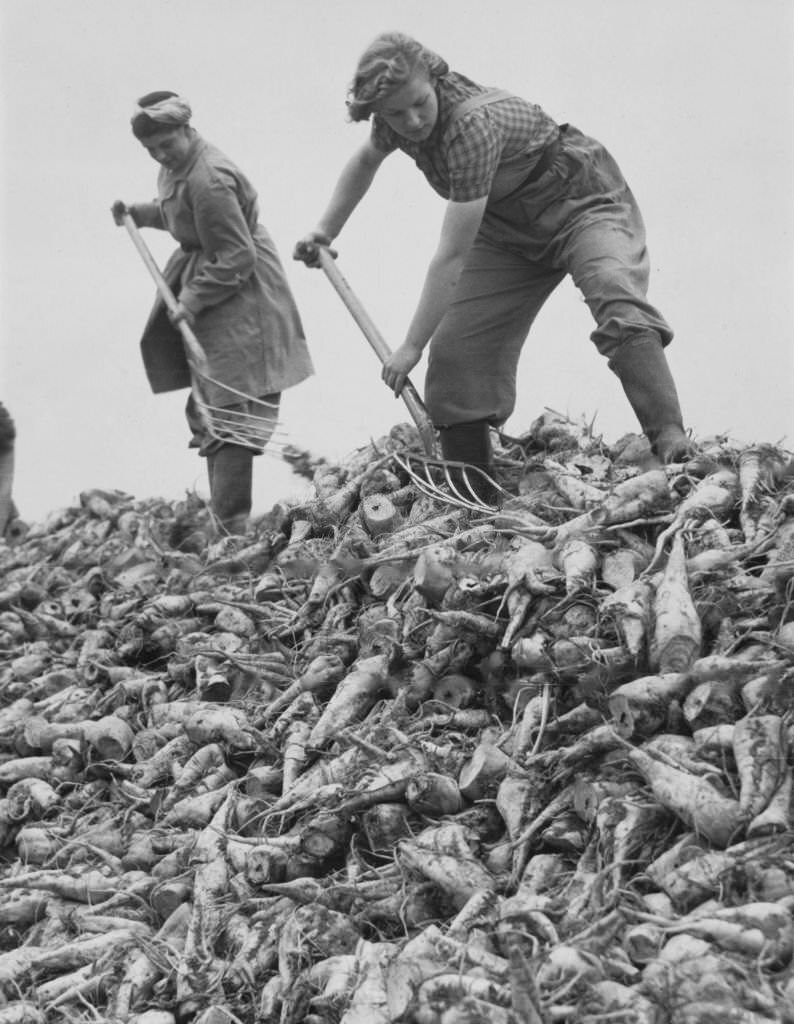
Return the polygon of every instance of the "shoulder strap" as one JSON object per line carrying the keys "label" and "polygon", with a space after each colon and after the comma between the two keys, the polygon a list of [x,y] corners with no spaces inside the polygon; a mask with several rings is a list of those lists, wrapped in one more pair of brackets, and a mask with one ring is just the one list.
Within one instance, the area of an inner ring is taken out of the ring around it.
{"label": "shoulder strap", "polygon": [[491,89],[485,92],[474,95],[462,101],[451,111],[445,130],[445,137],[449,135],[450,131],[456,122],[463,116],[478,108],[512,96],[510,91],[499,89]]}

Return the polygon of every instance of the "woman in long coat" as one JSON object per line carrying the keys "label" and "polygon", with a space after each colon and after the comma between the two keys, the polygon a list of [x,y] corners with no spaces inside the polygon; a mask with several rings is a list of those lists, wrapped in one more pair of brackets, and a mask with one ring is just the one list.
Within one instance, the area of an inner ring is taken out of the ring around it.
{"label": "woman in long coat", "polygon": [[[317,245],[330,245],[368,190],[381,164],[392,152],[401,151],[414,161],[433,189],[447,201],[441,235],[404,340],[383,368],[383,379],[398,394],[429,342],[425,402],[440,435],[443,457],[491,472],[489,425],[501,425],[514,410],[518,356],[541,305],[568,273],[581,291],[597,324],[591,338],[616,375],[657,457],[664,463],[679,458],[689,449],[675,386],[664,353],[673,333],[660,312],[647,301],[649,262],[642,214],[616,162],[601,144],[569,125],[559,125],[538,106],[503,90],[487,88],[450,69],[441,57],[404,33],[385,33],[375,39],[359,59],[347,106],[352,121],[371,120],[371,134],[347,162],[317,227],[297,243],[293,257],[315,266]],[[489,484],[483,483],[481,497],[489,497]]]}
{"label": "woman in long coat", "polygon": [[242,533],[251,510],[253,456],[262,452],[273,434],[282,391],[304,380],[313,370],[299,315],[273,241],[258,220],[258,195],[246,176],[222,152],[201,137],[190,124],[192,113],[188,100],[170,91],[147,93],[138,102],[131,121],[133,134],[160,165],[156,200],[129,206],[118,200],[112,210],[118,224],[126,211],[139,226],[168,230],[180,245],[165,266],[164,275],[179,301],[177,314],[169,315],[161,298],[156,299],[141,341],[142,355],[150,384],[155,393],[191,387],[191,379],[178,324],[182,317],[190,324],[207,358],[207,380],[201,384],[205,403],[224,412],[211,420],[246,424],[246,430],[209,429],[191,394],[185,411],[193,435],[189,445],[207,459],[212,507],[223,530]]}
{"label": "woman in long coat", "polygon": [[5,538],[17,514],[13,496],[15,443],[16,433],[14,421],[2,402],[0,402],[0,539]]}

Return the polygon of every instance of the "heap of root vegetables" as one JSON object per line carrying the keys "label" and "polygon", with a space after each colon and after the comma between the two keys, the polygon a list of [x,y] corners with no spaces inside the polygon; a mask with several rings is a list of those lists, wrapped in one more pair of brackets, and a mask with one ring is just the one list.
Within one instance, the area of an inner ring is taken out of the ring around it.
{"label": "heap of root vegetables", "polygon": [[0,1024],[49,1022],[415,1024],[688,1024],[794,1022],[794,841],[790,744],[794,732],[794,461],[779,447],[709,439],[688,462],[662,469],[643,462],[643,441],[632,435],[609,447],[583,426],[547,413],[522,438],[499,438],[496,467],[505,492],[495,512],[443,500],[421,481],[445,488],[444,476],[424,463],[415,433],[404,425],[336,465],[293,452],[295,469],[313,478],[314,496],[278,505],[243,537],[214,540],[206,508],[194,495],[177,504],[92,489],[0,551]]}

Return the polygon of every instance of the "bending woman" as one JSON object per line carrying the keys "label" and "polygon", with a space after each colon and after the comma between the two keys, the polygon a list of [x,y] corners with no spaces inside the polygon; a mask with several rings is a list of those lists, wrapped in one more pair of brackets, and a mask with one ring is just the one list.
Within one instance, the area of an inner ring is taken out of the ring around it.
{"label": "bending woman", "polygon": [[160,296],[156,299],[141,341],[143,360],[154,393],[190,387],[191,378],[177,324],[182,317],[189,323],[205,353],[212,382],[203,386],[206,403],[224,410],[226,420],[256,426],[237,431],[209,431],[191,396],[185,409],[192,436],[190,443],[207,461],[212,508],[223,531],[242,534],[251,510],[253,455],[263,453],[275,426],[282,391],[310,376],[313,370],[298,311],[272,239],[258,220],[258,195],[246,176],[223,153],[202,138],[190,124],[191,109],[186,99],[169,90],[145,95],[138,102],[131,120],[133,134],[159,166],[156,200],[127,206],[118,200],[111,209],[117,224],[128,211],[139,226],[168,230],[180,245],[165,267],[164,276],[179,300],[178,312],[171,318]]}
{"label": "bending woman", "polygon": [[597,324],[591,338],[618,377],[656,456],[667,463],[689,451],[675,386],[663,351],[673,334],[663,317],[647,300],[649,265],[644,226],[638,206],[615,161],[600,143],[568,125],[557,125],[540,107],[508,92],[486,88],[450,69],[441,57],[402,33],[387,33],[377,37],[359,60],[348,100],[349,117],[355,121],[371,119],[371,134],[344,168],[318,226],[297,243],[293,257],[314,266],[317,244],[330,245],[370,186],[385,157],[399,149],[414,161],[433,189],[448,201],[439,240],[405,339],[383,369],[383,379],[397,394],[430,342],[425,401],[440,435],[443,457],[491,470],[489,424],[503,424],[515,406],[517,362],[528,332],[543,303],[568,273],[582,293]]}

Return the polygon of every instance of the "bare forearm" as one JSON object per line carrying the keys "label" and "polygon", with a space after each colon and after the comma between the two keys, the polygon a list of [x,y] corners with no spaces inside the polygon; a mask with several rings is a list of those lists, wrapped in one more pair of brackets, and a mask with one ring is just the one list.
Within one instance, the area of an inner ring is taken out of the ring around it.
{"label": "bare forearm", "polygon": [[418,304],[403,343],[384,364],[382,379],[399,395],[407,379],[407,375],[414,367],[451,305],[466,258],[479,228],[487,198],[464,203],[448,203],[439,245],[429,265]]}
{"label": "bare forearm", "polygon": [[326,210],[318,223],[318,230],[328,235],[331,240],[337,237],[350,215],[368,190],[379,166],[379,162],[369,161],[362,158],[360,154],[356,154],[343,168]]}
{"label": "bare forearm", "polygon": [[469,251],[479,229],[487,199],[483,198],[466,203],[448,203],[438,247],[429,265],[419,302],[406,336],[405,345],[421,352],[431,338],[451,304],[456,287]]}
{"label": "bare forearm", "polygon": [[425,348],[451,304],[457,282],[465,259],[461,254],[442,257],[437,256],[430,263],[417,307],[406,334],[405,345],[419,352]]}
{"label": "bare forearm", "polygon": [[410,372],[417,364],[423,352],[451,303],[463,262],[463,256],[437,255],[429,266],[417,308],[412,319],[405,339],[384,364],[381,378],[399,396]]}

